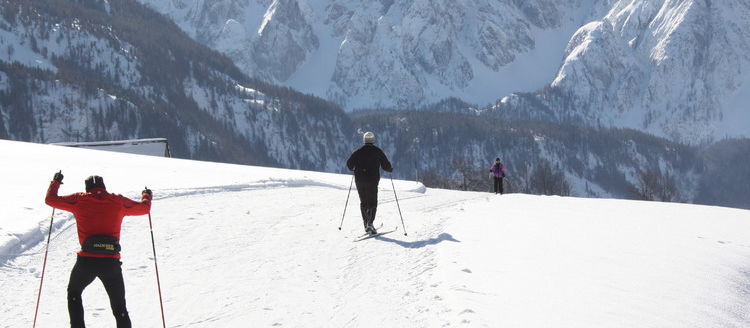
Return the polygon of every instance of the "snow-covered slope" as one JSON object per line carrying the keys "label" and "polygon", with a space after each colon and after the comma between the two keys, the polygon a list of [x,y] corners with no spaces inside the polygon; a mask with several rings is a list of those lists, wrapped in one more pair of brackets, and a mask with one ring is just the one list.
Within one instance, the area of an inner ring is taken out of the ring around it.
{"label": "snow-covered slope", "polygon": [[[745,327],[750,325],[750,211],[727,208],[643,202],[489,194],[426,189],[410,181],[394,181],[408,236],[399,232],[355,244],[351,239],[362,231],[354,194],[345,217],[342,231],[338,231],[350,176],[170,159],[5,141],[0,141],[0,158],[4,214],[0,219],[0,309],[3,327],[29,326],[32,322],[50,212],[42,199],[52,172],[62,169],[66,177],[61,193],[80,192],[83,178],[91,174],[102,174],[110,190],[135,198],[145,184],[156,192],[152,215],[168,327],[232,327],[261,326],[314,327],[438,327],[447,326],[486,327]],[[123,264],[129,308],[135,326],[160,327],[160,315],[147,217],[127,217],[123,224]],[[56,327],[67,321],[65,288],[77,247],[74,222],[69,213],[56,212],[40,310],[39,327]],[[104,290],[96,281],[83,293],[88,323],[92,326],[113,326]],[[382,179],[377,222],[392,228],[401,224],[390,181]]]}

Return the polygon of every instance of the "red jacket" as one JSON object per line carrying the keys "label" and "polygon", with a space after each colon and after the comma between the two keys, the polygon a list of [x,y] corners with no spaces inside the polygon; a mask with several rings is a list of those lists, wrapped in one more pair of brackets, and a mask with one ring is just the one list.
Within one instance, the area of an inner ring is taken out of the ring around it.
{"label": "red jacket", "polygon": [[[46,194],[45,203],[50,206],[73,213],[76,220],[80,245],[91,235],[105,235],[114,236],[119,242],[120,236],[121,224],[124,216],[142,215],[150,213],[151,197],[147,194],[142,194],[141,202],[136,202],[118,194],[111,194],[101,188],[95,188],[88,192],[77,193],[65,196],[58,196],[59,182],[52,181]],[[77,255],[91,257],[103,257],[120,258],[119,254],[112,255],[106,254],[96,254],[80,251]]]}

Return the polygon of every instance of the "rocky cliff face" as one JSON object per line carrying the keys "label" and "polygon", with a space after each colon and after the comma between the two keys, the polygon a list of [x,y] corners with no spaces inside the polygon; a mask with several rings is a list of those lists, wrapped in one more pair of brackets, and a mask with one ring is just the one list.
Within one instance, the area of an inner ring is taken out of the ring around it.
{"label": "rocky cliff face", "polygon": [[[499,104],[500,111],[507,110],[520,115],[536,115],[540,118],[555,120],[574,120],[590,125],[624,126],[667,137],[673,140],[695,144],[707,143],[727,136],[750,135],[750,109],[746,104],[750,97],[750,32],[750,4],[746,1],[685,1],[612,1],[602,18],[590,22],[580,28],[570,40],[562,67],[548,89],[534,95],[540,105],[535,106],[523,101],[515,102],[512,96]],[[541,108],[545,114],[533,113]]]}
{"label": "rocky cliff face", "polygon": [[[580,19],[575,11],[583,4],[581,0],[494,1],[398,0],[364,1],[353,0],[199,1],[142,1],[170,17],[199,41],[228,54],[249,74],[265,78],[325,97],[348,108],[388,106],[406,107],[426,104],[452,96],[489,103],[513,87],[493,87],[486,85],[497,79],[512,81],[517,72],[510,72],[506,69],[520,57],[534,50],[541,34],[551,31],[569,37],[574,30],[570,26],[569,17]],[[554,60],[558,65],[565,42],[556,41]],[[544,71],[547,81],[555,75],[549,68]],[[543,79],[534,78],[535,87],[544,86]]]}

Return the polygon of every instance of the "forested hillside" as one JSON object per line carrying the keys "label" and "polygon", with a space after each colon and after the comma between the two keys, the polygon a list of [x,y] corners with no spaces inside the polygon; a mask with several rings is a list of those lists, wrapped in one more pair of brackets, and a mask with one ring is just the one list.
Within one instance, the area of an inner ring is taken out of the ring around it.
{"label": "forested hillside", "polygon": [[548,194],[690,202],[750,208],[750,203],[745,196],[750,192],[750,173],[745,165],[739,165],[750,159],[750,140],[726,140],[707,148],[685,145],[630,129],[594,128],[537,121],[510,121],[498,118],[456,113],[439,113],[431,111],[375,111],[357,114],[353,119],[360,130],[382,131],[379,142],[383,148],[391,152],[400,177],[419,178],[428,186],[472,190],[490,190],[489,168],[496,157],[500,157],[510,171],[505,185],[512,192],[523,192],[535,194]]}

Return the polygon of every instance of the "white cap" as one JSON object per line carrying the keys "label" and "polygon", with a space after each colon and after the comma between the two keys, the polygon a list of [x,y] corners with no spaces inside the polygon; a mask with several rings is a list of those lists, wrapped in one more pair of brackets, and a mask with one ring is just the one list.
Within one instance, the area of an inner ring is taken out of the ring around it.
{"label": "white cap", "polygon": [[367,131],[363,136],[363,142],[367,144],[367,143],[374,144],[376,139],[375,134],[371,132]]}

